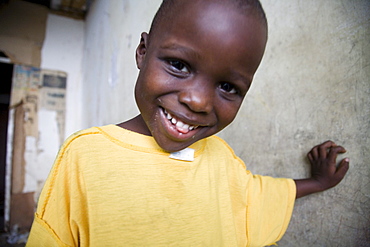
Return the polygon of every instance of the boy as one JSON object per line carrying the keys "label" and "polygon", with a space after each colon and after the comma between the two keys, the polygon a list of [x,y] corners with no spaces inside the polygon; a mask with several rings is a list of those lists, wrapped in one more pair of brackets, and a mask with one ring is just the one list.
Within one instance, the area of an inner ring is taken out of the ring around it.
{"label": "boy", "polygon": [[311,178],[301,180],[279,179],[252,175],[224,141],[213,135],[232,122],[250,86],[255,72],[262,58],[267,38],[267,23],[262,8],[257,0],[164,0],[154,19],[149,34],[143,32],[136,54],[137,65],[140,71],[135,88],[135,98],[140,111],[140,115],[124,123],[85,130],[70,137],[62,147],[40,197],[34,223],[30,235],[28,246],[263,246],[273,244],[281,238],[288,226],[295,198],[330,188],[340,182],[348,169],[349,160],[345,159],[336,167],[336,156],[346,150],[330,141],[314,147],[308,155],[312,168]]}

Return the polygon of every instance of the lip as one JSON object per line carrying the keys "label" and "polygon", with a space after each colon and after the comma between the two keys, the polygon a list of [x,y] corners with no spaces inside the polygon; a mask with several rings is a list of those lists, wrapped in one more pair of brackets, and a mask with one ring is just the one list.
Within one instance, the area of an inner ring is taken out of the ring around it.
{"label": "lip", "polygon": [[192,124],[191,121],[184,120],[184,119],[177,116],[172,113],[169,114],[175,118],[175,119],[179,120],[184,123],[193,126],[197,126],[193,130],[189,130],[189,132],[185,133],[178,131],[173,123],[168,119],[166,114],[165,111],[167,112],[169,111],[163,108],[160,108],[160,118],[165,130],[171,139],[175,140],[176,141],[185,141],[191,139],[193,139],[196,134],[204,127],[196,124]]}

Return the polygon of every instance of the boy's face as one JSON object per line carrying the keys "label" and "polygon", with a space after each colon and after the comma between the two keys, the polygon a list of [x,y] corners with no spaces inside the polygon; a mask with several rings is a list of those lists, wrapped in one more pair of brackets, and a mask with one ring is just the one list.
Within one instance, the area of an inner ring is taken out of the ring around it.
{"label": "boy's face", "polygon": [[137,49],[137,64],[140,71],[135,90],[135,97],[143,120],[138,128],[142,134],[150,134],[163,149],[169,152],[177,151],[185,148],[195,142],[218,132],[232,122],[251,84],[255,72],[262,58],[266,41],[266,27],[259,18],[252,15],[248,16],[226,3],[210,3],[210,1],[183,1],[175,8],[174,17],[169,20],[161,21],[153,33],[149,34],[143,33],[141,41]]}

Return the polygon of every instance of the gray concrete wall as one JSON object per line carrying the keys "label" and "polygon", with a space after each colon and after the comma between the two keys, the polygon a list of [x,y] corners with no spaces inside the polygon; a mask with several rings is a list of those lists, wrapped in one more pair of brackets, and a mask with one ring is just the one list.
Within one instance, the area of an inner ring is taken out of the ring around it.
{"label": "gray concrete wall", "polygon": [[264,59],[254,81],[253,85],[235,122],[220,135],[226,139],[254,173],[282,177],[303,178],[309,175],[309,165],[305,156],[312,146],[329,139],[343,145],[348,151],[346,155],[351,158],[351,168],[343,182],[333,189],[297,200],[292,221],[286,234],[278,246],[370,246],[370,149],[370,6],[369,0],[344,1],[296,0],[282,1],[262,0],[269,22],[269,39]]}
{"label": "gray concrete wall", "polygon": [[[345,146],[349,152],[345,155],[351,157],[351,168],[343,182],[334,189],[297,200],[292,221],[286,234],[280,242],[278,246],[365,246],[370,244],[370,156],[369,152],[370,114],[370,2],[366,0],[341,1],[299,0],[278,1],[274,0],[261,0],[269,21],[269,40],[264,59],[256,75],[254,83],[235,122],[220,134],[246,163],[251,171],[257,174],[285,177],[300,178],[307,177],[309,173],[309,165],[305,156],[312,146],[329,139]],[[137,112],[133,97],[133,89],[137,74],[134,58],[134,50],[139,41],[141,31],[148,31],[151,19],[161,0],[139,0],[111,1],[95,0],[86,23],[84,74],[83,127],[119,122],[134,116]]]}
{"label": "gray concrete wall", "polygon": [[82,123],[85,128],[94,125],[101,125],[121,122],[130,118],[138,114],[134,98],[134,87],[138,72],[135,61],[135,50],[140,40],[140,34],[144,31],[148,31],[153,16],[159,5],[162,0],[110,0],[108,1],[96,0],[89,11],[86,23],[84,60],[83,65],[84,80],[83,95],[83,106]]}

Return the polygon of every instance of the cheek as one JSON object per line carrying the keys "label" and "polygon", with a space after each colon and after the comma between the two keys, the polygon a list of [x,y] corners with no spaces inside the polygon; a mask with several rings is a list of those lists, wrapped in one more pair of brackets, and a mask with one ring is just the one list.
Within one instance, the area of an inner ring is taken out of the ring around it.
{"label": "cheek", "polygon": [[224,128],[232,122],[235,118],[237,114],[240,107],[241,103],[231,102],[228,104],[223,104],[221,108],[218,108],[219,110],[218,118],[220,123],[220,127],[223,128]]}
{"label": "cheek", "polygon": [[140,71],[140,73],[136,84],[135,91],[135,95],[138,101],[139,100],[150,100],[150,99],[155,92],[155,86],[156,86],[154,74],[153,76],[152,73],[148,73],[148,72],[144,70],[145,71]]}
{"label": "cheek", "polygon": [[155,68],[151,67],[141,73],[140,77],[138,90],[145,92],[145,95],[159,96],[159,95],[164,93],[168,90],[169,90],[171,86],[174,83],[170,80],[173,80],[170,76],[161,69],[159,68]]}

